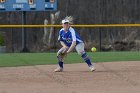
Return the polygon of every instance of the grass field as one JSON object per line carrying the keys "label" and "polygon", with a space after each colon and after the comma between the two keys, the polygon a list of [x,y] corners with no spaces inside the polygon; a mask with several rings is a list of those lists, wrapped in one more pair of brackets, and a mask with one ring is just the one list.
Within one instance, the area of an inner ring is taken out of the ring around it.
{"label": "grass field", "polygon": [[[0,67],[22,66],[33,65],[37,65],[52,64],[56,64],[57,62],[56,53],[4,53],[0,54]],[[122,61],[140,61],[140,52],[99,52],[93,53],[89,52],[86,54],[88,54],[92,61],[93,62],[105,62]],[[74,63],[78,63],[83,62],[83,59],[78,55],[76,54],[78,53],[73,53],[69,54],[65,60],[66,65],[67,64]]]}

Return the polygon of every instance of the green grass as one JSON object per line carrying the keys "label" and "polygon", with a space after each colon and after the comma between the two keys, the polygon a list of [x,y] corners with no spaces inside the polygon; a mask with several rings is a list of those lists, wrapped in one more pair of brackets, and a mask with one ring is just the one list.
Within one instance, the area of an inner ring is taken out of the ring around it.
{"label": "green grass", "polygon": [[[4,53],[0,54],[0,67],[4,67],[19,66],[37,65],[52,64],[56,64],[57,62],[56,53]],[[86,54],[88,54],[92,61],[93,62],[105,62],[122,61],[140,61],[140,52],[99,52],[93,53],[89,52]],[[76,53],[73,53],[69,54],[65,60],[65,63],[78,63],[83,62],[83,59]]]}

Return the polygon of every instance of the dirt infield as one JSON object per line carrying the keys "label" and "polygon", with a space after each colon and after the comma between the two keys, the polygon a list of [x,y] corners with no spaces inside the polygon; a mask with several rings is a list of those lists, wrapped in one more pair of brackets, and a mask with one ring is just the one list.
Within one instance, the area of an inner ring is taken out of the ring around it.
{"label": "dirt infield", "polygon": [[95,64],[97,69],[95,72],[90,72],[85,63],[73,64],[66,64],[65,67],[64,72],[59,72],[57,73],[52,71],[56,68],[56,65],[44,65],[34,66],[16,67],[12,67],[0,68],[0,93],[140,93],[140,61],[134,62],[115,62],[97,63]]}

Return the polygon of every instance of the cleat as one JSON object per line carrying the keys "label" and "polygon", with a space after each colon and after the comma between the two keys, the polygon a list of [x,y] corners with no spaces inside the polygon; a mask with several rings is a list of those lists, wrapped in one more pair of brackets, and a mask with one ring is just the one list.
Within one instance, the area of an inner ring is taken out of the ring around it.
{"label": "cleat", "polygon": [[53,71],[58,72],[63,72],[63,68],[59,67],[58,67]]}
{"label": "cleat", "polygon": [[96,70],[97,69],[93,66],[88,67],[90,68],[90,72],[91,70],[92,72]]}

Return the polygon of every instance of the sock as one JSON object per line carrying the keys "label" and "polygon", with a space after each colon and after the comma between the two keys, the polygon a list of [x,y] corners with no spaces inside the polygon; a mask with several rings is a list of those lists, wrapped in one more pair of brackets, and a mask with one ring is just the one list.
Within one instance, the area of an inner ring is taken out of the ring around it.
{"label": "sock", "polygon": [[63,63],[64,62],[60,61],[58,63],[61,68],[63,68]]}
{"label": "sock", "polygon": [[63,64],[61,56],[57,56],[58,60],[58,63],[61,68],[63,68]]}
{"label": "sock", "polygon": [[83,53],[85,54],[81,54],[83,55],[81,56],[87,64],[89,67],[93,65],[92,64],[89,57],[88,57],[86,53]]}

